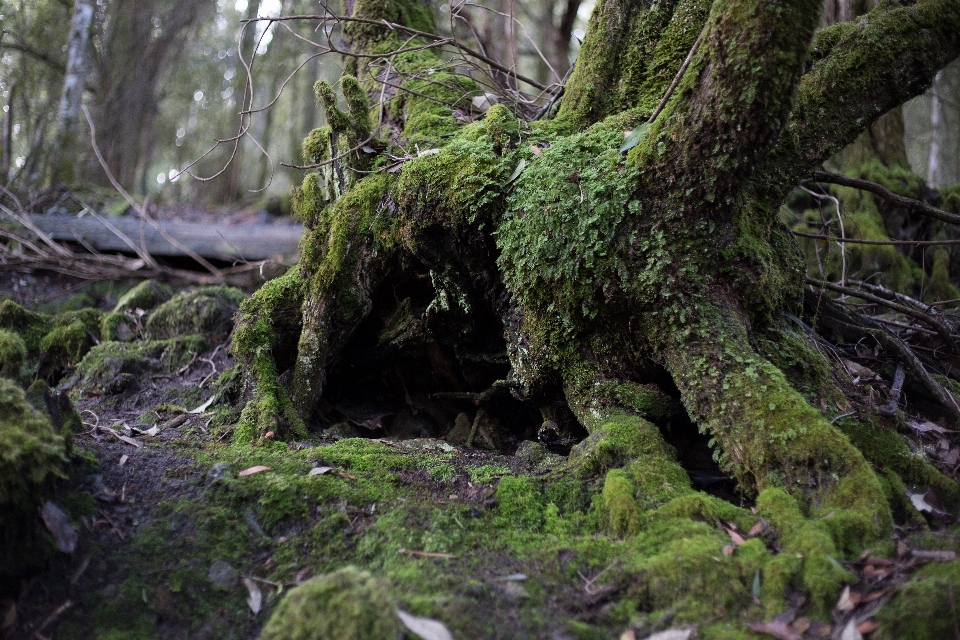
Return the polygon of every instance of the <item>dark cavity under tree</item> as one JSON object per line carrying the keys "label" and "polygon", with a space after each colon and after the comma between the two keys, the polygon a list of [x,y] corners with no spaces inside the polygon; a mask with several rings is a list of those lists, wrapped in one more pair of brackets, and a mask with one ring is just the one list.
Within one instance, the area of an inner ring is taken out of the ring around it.
{"label": "dark cavity under tree", "polygon": [[[431,50],[419,49],[415,31],[434,32],[431,8],[414,0],[363,0],[347,3],[342,30],[351,53],[340,88],[348,111],[340,111],[333,88],[318,82],[317,95],[329,122],[303,142],[305,160],[317,166],[295,193],[295,209],[306,225],[300,266],[264,286],[241,310],[233,347],[246,368],[245,403],[234,437],[249,441],[296,438],[329,408],[324,393],[360,368],[398,370],[394,386],[416,401],[418,367],[445,381],[444,394],[481,400],[505,393],[541,410],[544,422],[563,422],[557,408],[562,399],[589,436],[573,449],[567,467],[544,481],[561,487],[594,478],[616,533],[636,532],[647,509],[671,505],[690,517],[710,517],[717,501],[694,490],[658,427],[681,402],[691,420],[712,439],[719,463],[762,508],[776,511],[788,545],[804,553],[804,585],[821,600],[840,577],[828,559],[837,547],[850,550],[887,535],[905,481],[933,484],[951,504],[960,497],[955,484],[909,454],[895,434],[879,447],[876,415],[830,421],[843,412],[843,381],[795,317],[804,299],[805,261],[777,211],[791,190],[882,115],[923,91],[960,50],[960,0],[887,1],[857,21],[819,30],[822,0],[600,0],[558,111],[552,118],[528,123],[500,104],[469,125],[454,117],[454,107],[479,89],[470,79],[449,72]],[[662,111],[649,120],[699,37],[700,43]],[[622,153],[625,131],[640,143]]]}

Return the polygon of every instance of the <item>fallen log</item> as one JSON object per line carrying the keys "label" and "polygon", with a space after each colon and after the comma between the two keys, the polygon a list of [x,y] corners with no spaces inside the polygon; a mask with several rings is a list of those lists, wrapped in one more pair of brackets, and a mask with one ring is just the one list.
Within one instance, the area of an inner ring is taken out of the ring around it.
{"label": "fallen log", "polygon": [[[235,225],[157,221],[164,233],[204,258],[226,261],[258,261],[283,255],[288,256],[297,252],[299,240],[304,228],[298,224],[239,224]],[[78,243],[100,252],[130,252],[131,248],[121,234],[152,256],[186,256],[183,250],[174,245],[159,231],[136,217],[106,218],[106,222],[115,227],[119,234],[93,216],[49,215],[31,215],[26,216],[38,229],[54,240]]]}

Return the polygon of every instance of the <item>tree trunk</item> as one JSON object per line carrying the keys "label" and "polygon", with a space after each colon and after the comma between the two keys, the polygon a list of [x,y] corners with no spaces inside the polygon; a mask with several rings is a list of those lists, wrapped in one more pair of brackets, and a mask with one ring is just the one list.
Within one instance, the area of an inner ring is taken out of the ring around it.
{"label": "tree trunk", "polygon": [[90,67],[90,34],[95,8],[92,0],[76,0],[67,47],[67,64],[57,118],[58,136],[58,149],[54,163],[53,183],[70,183],[74,178],[77,129],[80,109]]}
{"label": "tree trunk", "polygon": [[[378,380],[393,380],[397,404],[453,420],[442,399],[467,392],[507,421],[540,408],[543,423],[527,424],[525,436],[558,427],[554,407],[569,406],[573,427],[591,434],[574,449],[564,472],[545,483],[604,478],[600,502],[615,535],[634,534],[653,510],[713,521],[717,503],[696,491],[660,432],[683,413],[711,438],[719,464],[789,532],[783,543],[804,558],[796,574],[819,607],[831,607],[843,577],[829,559],[886,537],[891,529],[889,480],[874,473],[937,476],[883,460],[851,435],[869,423],[841,417],[842,378],[791,318],[804,300],[804,265],[798,246],[776,212],[794,186],[881,116],[924,89],[937,71],[960,53],[960,0],[922,0],[910,6],[885,5],[855,22],[819,31],[821,0],[685,0],[652,3],[600,0],[556,120],[524,123],[498,104],[479,122],[464,126],[442,104],[470,89],[468,80],[436,73],[429,55],[395,56],[410,92],[390,108],[388,123],[393,136],[438,150],[394,164],[353,150],[371,131],[367,100],[382,91],[362,60],[351,64],[360,78],[340,82],[348,112],[340,111],[332,87],[317,87],[330,125],[304,142],[312,162],[328,164],[306,177],[294,200],[306,228],[300,268],[267,285],[241,308],[233,347],[247,369],[248,403],[234,434],[244,440],[297,437],[352,394],[380,395]],[[356,3],[350,15],[371,21],[345,24],[346,43],[354,52],[390,51],[406,41],[406,35],[379,25],[406,17],[420,31],[433,28],[414,3]],[[690,63],[661,109],[657,109],[687,58]],[[948,502],[960,499],[956,484],[943,480]],[[358,369],[377,371],[360,384]],[[628,131],[635,146],[620,151]]]}

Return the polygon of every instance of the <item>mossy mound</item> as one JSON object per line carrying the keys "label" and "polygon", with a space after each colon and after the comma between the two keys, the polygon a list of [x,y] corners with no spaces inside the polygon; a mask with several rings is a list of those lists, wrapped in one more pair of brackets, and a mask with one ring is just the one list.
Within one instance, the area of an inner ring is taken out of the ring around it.
{"label": "mossy mound", "polygon": [[47,417],[28,402],[22,390],[10,380],[0,377],[0,495],[0,576],[16,576],[41,562],[45,547],[39,533],[39,519],[35,509],[52,489],[56,479],[65,478],[67,463],[65,439],[56,432]]}
{"label": "mossy mound", "polygon": [[51,323],[49,317],[29,311],[9,299],[0,303],[0,327],[14,332],[21,336],[28,350],[34,352],[40,348],[40,343],[51,327]]}
{"label": "mossy mound", "polygon": [[960,591],[960,562],[955,561],[947,563],[931,565],[923,568],[901,587],[898,595],[878,613],[878,619],[882,624],[873,637],[879,640],[909,639],[914,640],[931,640],[955,637],[957,620],[956,598]]}
{"label": "mossy mound", "polygon": [[241,291],[232,287],[220,286],[198,288],[194,291],[178,294],[157,308],[148,318],[145,333],[149,339],[166,339],[191,334],[202,334],[218,341],[226,339],[233,327],[233,317],[245,297]]}
{"label": "mossy mound", "polygon": [[351,567],[346,567],[335,572],[312,579],[293,589],[277,607],[260,636],[261,640],[364,640],[377,639],[388,640],[399,637],[400,628],[387,584],[367,572]]}
{"label": "mossy mound", "polygon": [[4,329],[0,329],[0,376],[14,380],[19,380],[20,376],[20,370],[27,355],[27,351],[26,346],[22,338],[17,334],[9,330]]}
{"label": "mossy mound", "polygon": [[206,340],[200,335],[187,335],[182,337],[163,340],[148,340],[134,343],[118,342],[106,342],[92,349],[77,367],[77,380],[74,387],[89,392],[104,392],[108,385],[121,374],[128,374],[138,377],[158,372],[168,372],[184,364],[189,360],[191,353],[198,353],[206,348]]}
{"label": "mossy mound", "polygon": [[76,365],[99,340],[102,314],[99,310],[91,308],[57,314],[52,319],[52,328],[39,342],[40,357],[38,376],[54,382],[60,379],[64,371]]}
{"label": "mossy mound", "polygon": [[104,316],[101,326],[102,335],[104,340],[114,340],[127,341],[135,338],[140,327],[136,318],[142,312],[150,311],[170,299],[174,295],[169,285],[148,280],[140,283],[120,298],[112,311]]}

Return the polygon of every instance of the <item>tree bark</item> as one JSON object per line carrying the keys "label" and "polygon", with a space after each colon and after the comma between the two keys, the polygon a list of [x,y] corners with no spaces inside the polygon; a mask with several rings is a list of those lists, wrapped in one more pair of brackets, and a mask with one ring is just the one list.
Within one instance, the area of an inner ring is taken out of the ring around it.
{"label": "tree bark", "polygon": [[53,183],[70,183],[75,177],[77,130],[80,109],[91,64],[90,45],[90,35],[95,9],[93,0],[76,0],[67,46],[67,64],[57,117],[58,137],[58,149],[54,163]]}

